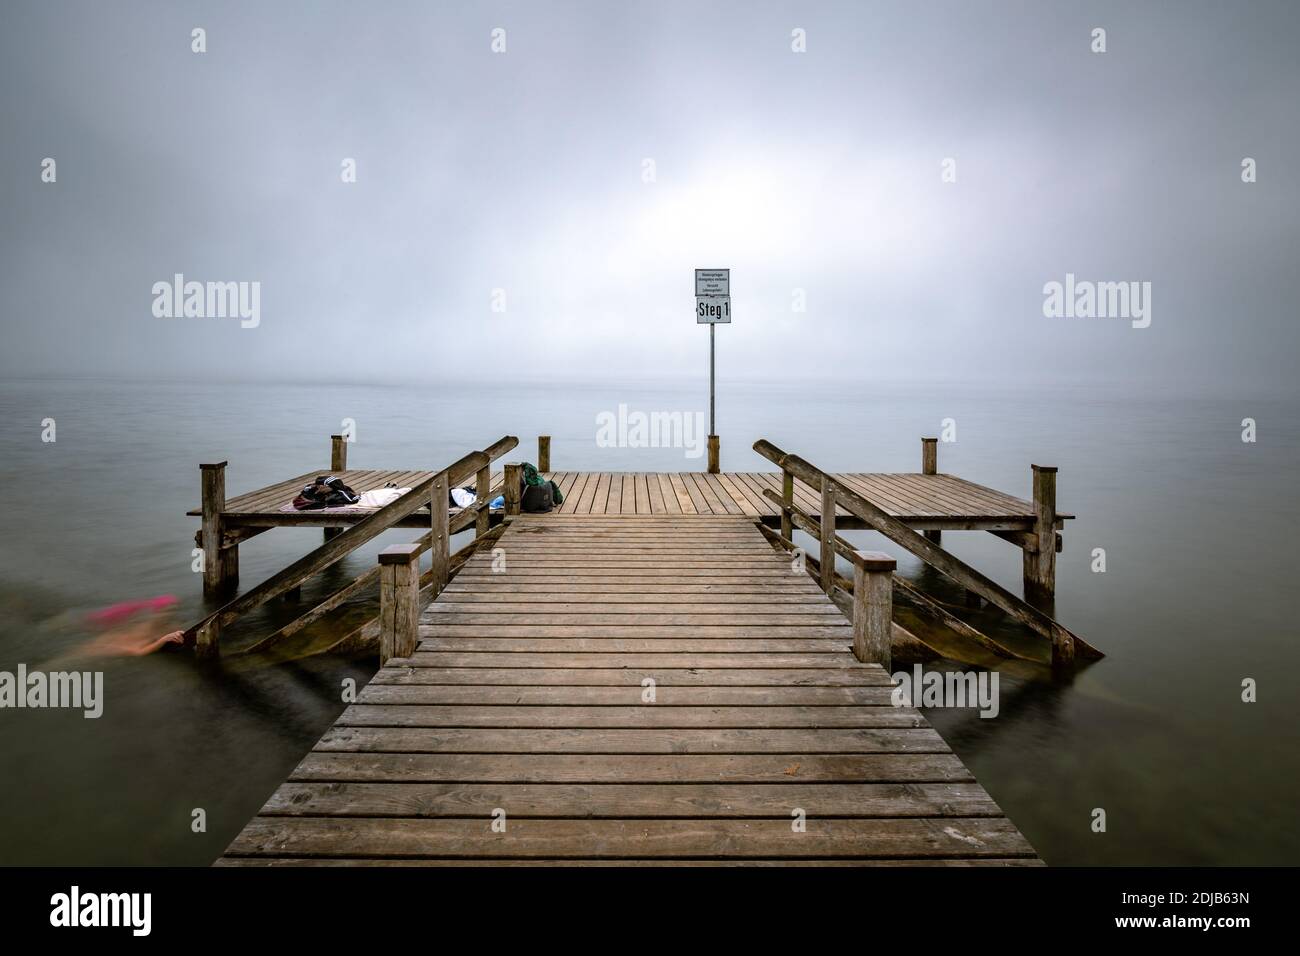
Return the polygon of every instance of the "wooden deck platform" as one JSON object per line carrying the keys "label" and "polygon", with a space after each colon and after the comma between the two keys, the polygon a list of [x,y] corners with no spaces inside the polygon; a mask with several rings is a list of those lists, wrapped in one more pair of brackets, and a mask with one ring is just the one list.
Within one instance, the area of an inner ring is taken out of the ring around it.
{"label": "wooden deck platform", "polygon": [[[891,705],[887,673],[852,656],[852,626],[811,579],[768,545],[753,520],[771,511],[760,492],[777,478],[763,475],[558,473],[568,500],[558,515],[514,517],[491,551],[474,556],[422,614],[418,651],[389,661],[229,847],[221,864],[872,863],[1034,864],[1035,851],[917,710]],[[873,496],[918,517],[987,521],[993,500],[959,478],[916,484],[914,476],[842,476],[877,488]],[[1020,518],[1023,503],[998,495],[998,519]],[[253,515],[270,497],[231,501]]]}
{"label": "wooden deck platform", "polygon": [[[558,482],[566,500],[556,513],[568,515],[681,515],[702,516],[745,515],[776,523],[778,507],[762,493],[765,489],[781,493],[779,472],[718,473],[553,472],[546,475]],[[888,474],[856,473],[834,475],[836,480],[868,497],[889,513],[918,530],[949,530],[1028,531],[1034,527],[1035,511],[1032,503],[949,474]],[[371,511],[292,512],[283,510],[303,485],[327,471],[318,469],[229,499],[220,514],[225,527],[336,526],[352,524],[366,517]],[[392,484],[408,488],[434,475],[429,471],[346,470],[337,472],[358,493]],[[819,517],[820,499],[801,484],[796,484],[796,504],[809,514]],[[858,525],[857,519],[843,508],[837,508],[837,526],[850,529]],[[427,510],[403,520],[400,527],[428,527]],[[492,495],[500,494],[502,473],[492,475]],[[1057,512],[1058,528],[1071,515]],[[202,515],[197,507],[187,514]]]}

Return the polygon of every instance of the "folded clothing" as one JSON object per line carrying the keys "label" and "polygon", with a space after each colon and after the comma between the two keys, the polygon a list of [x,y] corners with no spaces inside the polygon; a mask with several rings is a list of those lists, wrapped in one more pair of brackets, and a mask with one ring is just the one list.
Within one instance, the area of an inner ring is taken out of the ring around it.
{"label": "folded clothing", "polygon": [[455,506],[462,508],[466,508],[472,506],[476,500],[476,495],[470,490],[463,488],[452,488],[450,491],[450,496]]}
{"label": "folded clothing", "polygon": [[410,491],[409,487],[402,488],[386,487],[365,492],[360,495],[356,503],[357,507],[378,509],[385,506]]}
{"label": "folded clothing", "polygon": [[327,508],[354,505],[358,502],[359,496],[337,476],[318,476],[313,482],[305,486],[292,503],[295,510],[317,510]]}

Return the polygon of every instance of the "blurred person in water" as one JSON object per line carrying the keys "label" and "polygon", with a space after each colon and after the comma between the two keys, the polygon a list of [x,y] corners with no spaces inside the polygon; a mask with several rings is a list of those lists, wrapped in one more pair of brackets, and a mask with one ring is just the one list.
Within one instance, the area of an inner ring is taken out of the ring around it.
{"label": "blurred person in water", "polygon": [[183,644],[183,630],[174,629],[173,613],[179,601],[174,595],[164,595],[155,598],[117,603],[85,615],[85,624],[96,633],[90,640],[64,653],[61,657],[142,656],[154,652],[168,644]]}

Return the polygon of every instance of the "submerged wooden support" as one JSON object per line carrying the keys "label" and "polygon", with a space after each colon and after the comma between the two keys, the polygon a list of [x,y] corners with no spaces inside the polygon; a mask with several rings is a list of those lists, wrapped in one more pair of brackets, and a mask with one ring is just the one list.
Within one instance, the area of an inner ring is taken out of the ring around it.
{"label": "submerged wooden support", "polygon": [[419,596],[420,585],[418,564],[419,548],[414,544],[388,546],[379,554],[380,582],[379,644],[381,666],[393,657],[410,657],[418,643]]}
{"label": "submerged wooden support", "polygon": [[891,670],[893,572],[896,568],[896,560],[888,554],[877,551],[857,551],[854,562],[853,613],[853,649],[855,657],[863,663],[879,663],[887,674]]}
{"label": "submerged wooden support", "polygon": [[1056,489],[1057,467],[1032,465],[1033,483],[1033,500],[1036,519],[1032,549],[1026,542],[1023,552],[1023,578],[1025,599],[1034,603],[1050,606],[1054,599],[1055,587],[1055,563]]}
{"label": "submerged wooden support", "polygon": [[542,473],[549,473],[551,470],[551,440],[550,436],[538,436],[538,471]]}
{"label": "submerged wooden support", "polygon": [[226,460],[217,463],[201,464],[202,520],[201,531],[203,558],[203,579],[205,592],[217,592],[233,586],[238,581],[238,545],[224,545],[222,513],[225,509],[225,476]]}

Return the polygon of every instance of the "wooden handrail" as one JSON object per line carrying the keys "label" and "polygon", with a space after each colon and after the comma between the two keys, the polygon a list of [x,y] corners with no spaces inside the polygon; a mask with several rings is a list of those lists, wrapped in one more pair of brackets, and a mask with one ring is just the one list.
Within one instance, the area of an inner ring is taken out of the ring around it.
{"label": "wooden handrail", "polygon": [[1026,602],[915,531],[856,491],[837,482],[799,456],[786,453],[764,438],[753,444],[755,451],[820,493],[826,483],[833,487],[833,501],[860,519],[869,527],[883,534],[916,556],[1034,630],[1051,642],[1053,667],[1063,667],[1072,663],[1077,652],[1095,659],[1103,656],[1101,652],[1046,614]]}
{"label": "wooden handrail", "polygon": [[[429,502],[431,490],[436,486],[447,488],[461,484],[518,444],[518,438],[505,436],[483,451],[471,452],[446,468],[417,483],[406,493],[340,533],[250,590],[238,596],[185,631],[186,643],[193,642],[196,653],[202,656],[218,655],[221,629],[269,600],[298,586],[306,579],[331,566],[351,552],[390,528]],[[446,508],[445,492],[439,506]]]}

